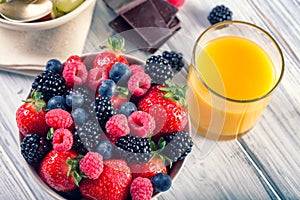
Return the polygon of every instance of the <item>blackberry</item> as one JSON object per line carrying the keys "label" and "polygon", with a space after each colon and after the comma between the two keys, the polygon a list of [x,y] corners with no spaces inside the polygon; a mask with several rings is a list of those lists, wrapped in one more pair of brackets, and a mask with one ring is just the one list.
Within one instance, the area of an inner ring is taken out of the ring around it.
{"label": "blackberry", "polygon": [[32,164],[35,163],[39,163],[44,157],[51,149],[52,147],[51,142],[44,137],[44,136],[37,134],[28,134],[23,140],[20,145],[21,147],[21,153],[22,155],[28,163]]}
{"label": "blackberry", "polygon": [[75,131],[79,137],[81,142],[88,151],[94,151],[95,149],[95,148],[101,140],[102,133],[103,133],[97,121],[95,120],[90,120],[85,123],[76,127],[76,131]]}
{"label": "blackberry", "polygon": [[173,51],[167,52],[169,51],[165,51],[162,53],[162,57],[168,61],[171,67],[174,72],[175,73],[181,71],[181,70],[184,66],[185,64],[183,58],[182,53],[178,53]]}
{"label": "blackberry", "polygon": [[172,134],[164,136],[165,142],[166,140],[166,145],[161,154],[169,158],[174,162],[179,161],[177,160],[182,160],[191,152],[193,144],[192,138],[189,136],[188,132],[184,131],[179,131],[177,132],[173,132]]}
{"label": "blackberry", "polygon": [[77,86],[73,88],[67,92],[67,96],[69,96],[73,94],[78,94],[82,96],[83,98],[83,105],[78,107],[88,107],[93,101],[95,94],[95,93],[86,87],[82,86],[78,86],[77,88]]}
{"label": "blackberry", "polygon": [[207,18],[209,21],[211,25],[221,22],[225,21],[229,21],[232,20],[232,13],[228,8],[223,5],[219,5],[212,9]]}
{"label": "blackberry", "polygon": [[151,78],[153,84],[158,84],[165,85],[165,81],[169,79],[172,79],[174,75],[173,71],[168,61],[169,60],[164,59],[161,55],[156,55],[158,56],[152,56],[146,60],[145,71]]}
{"label": "blackberry", "polygon": [[104,97],[98,96],[100,97],[96,97],[95,100],[94,108],[96,113],[96,118],[97,118],[101,128],[102,128],[103,131],[105,131],[105,127],[106,123],[112,116],[116,114],[116,112],[110,101],[110,98],[106,97]]}
{"label": "blackberry", "polygon": [[42,97],[44,101],[48,101],[51,97],[58,96],[65,96],[66,94],[66,84],[65,79],[55,72],[50,70],[51,71],[45,71],[41,73],[41,74],[37,76],[32,84],[31,92],[34,90],[41,92],[43,97]]}
{"label": "blackberry", "polygon": [[85,146],[82,142],[80,137],[77,131],[75,131],[73,135],[73,144],[72,148],[76,150],[79,154],[84,155],[88,152],[88,151]]}
{"label": "blackberry", "polygon": [[146,138],[141,138],[137,136],[127,135],[122,137],[121,137],[117,140],[116,144],[117,148],[116,151],[120,153],[121,158],[125,159],[128,163],[134,163],[134,164],[138,163],[147,162],[150,160],[151,156],[151,152],[150,141]]}

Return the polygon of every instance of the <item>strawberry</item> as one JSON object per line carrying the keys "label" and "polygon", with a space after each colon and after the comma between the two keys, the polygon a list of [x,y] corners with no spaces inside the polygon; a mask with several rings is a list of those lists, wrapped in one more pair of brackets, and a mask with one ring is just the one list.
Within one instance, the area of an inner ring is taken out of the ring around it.
{"label": "strawberry", "polygon": [[80,183],[80,191],[84,198],[89,199],[113,200],[125,200],[128,195],[131,181],[132,177],[130,169],[127,164],[124,160],[107,160],[103,163],[104,165],[103,170],[99,178],[94,180],[90,179],[83,179]]}
{"label": "strawberry", "polygon": [[64,152],[60,152],[55,150],[51,150],[45,157],[42,161],[39,170],[39,174],[42,180],[57,191],[68,191],[72,190],[76,188],[76,183],[74,177],[75,172],[71,170],[70,165],[66,162],[72,159],[75,159],[78,155],[78,153],[72,150]]}
{"label": "strawberry", "polygon": [[107,71],[107,72],[110,71],[111,67],[117,62],[117,55],[113,52],[106,51],[104,52],[100,52],[102,53],[98,54],[94,61],[94,68],[101,68]]}
{"label": "strawberry", "polygon": [[159,173],[167,173],[167,168],[159,157],[153,157],[151,160],[146,163],[135,164],[131,164],[130,166],[130,170],[131,168],[133,178],[142,177],[151,179],[154,176]]}
{"label": "strawberry", "polygon": [[120,62],[125,64],[129,66],[129,63],[124,55],[119,55],[117,59],[117,62]]}
{"label": "strawberry", "polygon": [[156,85],[151,87],[143,98],[139,101],[138,106],[138,110],[147,112],[154,117],[156,126],[154,133],[162,132],[163,133],[170,134],[176,131],[180,131],[184,129],[187,124],[188,120],[188,115],[186,107],[185,99],[185,95],[187,88],[186,86],[182,88],[176,86],[169,81],[167,81],[168,87],[160,85]]}
{"label": "strawberry", "polygon": [[113,97],[111,98],[110,99],[112,105],[115,109],[117,113],[120,107],[124,102],[128,102],[128,95],[129,93],[128,89],[127,89],[123,87],[117,86],[116,91]]}
{"label": "strawberry", "polygon": [[46,135],[50,127],[46,124],[45,119],[46,112],[42,109],[44,109],[46,105],[44,101],[41,98],[41,93],[36,91],[32,91],[31,98],[27,99],[24,104],[19,107],[16,112],[16,119],[17,125],[21,134],[24,136],[31,133],[36,133],[42,135]]}
{"label": "strawberry", "polygon": [[177,7],[177,8],[183,5],[185,1],[186,0],[167,0],[169,3],[175,7]]}
{"label": "strawberry", "polygon": [[111,68],[116,62],[120,62],[125,64],[127,65],[129,64],[126,58],[122,55],[121,54],[123,50],[124,52],[124,48],[125,42],[123,38],[120,42],[120,40],[116,38],[110,37],[109,37],[107,41],[107,46],[108,50],[100,53],[96,57],[93,64],[94,68],[103,68],[107,73],[108,74]]}

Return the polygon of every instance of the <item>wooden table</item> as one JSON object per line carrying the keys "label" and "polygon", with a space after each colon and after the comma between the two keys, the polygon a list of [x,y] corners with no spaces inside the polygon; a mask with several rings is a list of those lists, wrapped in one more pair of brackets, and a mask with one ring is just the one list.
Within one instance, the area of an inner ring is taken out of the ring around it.
{"label": "wooden table", "polygon": [[[284,77],[272,100],[256,126],[252,129],[250,133],[238,140],[220,142],[206,139],[197,134],[193,134],[195,146],[187,161],[185,167],[174,183],[171,189],[163,194],[158,199],[270,199],[300,199],[300,80],[300,11],[300,0],[263,1],[255,0],[223,1],[211,1],[187,0],[184,6],[180,8],[178,15],[182,23],[182,29],[164,45],[162,49],[171,49],[183,52],[186,59],[190,60],[192,47],[198,35],[210,25],[206,18],[210,10],[215,6],[223,3],[233,11],[233,18],[253,23],[265,29],[277,40],[283,51],[285,60],[285,72]],[[43,191],[25,169],[24,162],[19,152],[18,133],[15,120],[15,113],[22,100],[26,97],[29,91],[33,77],[29,77],[0,71],[1,88],[0,101],[0,199],[52,199],[47,193]],[[102,1],[98,0],[95,10],[93,21],[86,43],[84,52],[99,51],[99,43],[105,40],[108,33],[112,31],[106,24],[116,16],[104,6]]]}

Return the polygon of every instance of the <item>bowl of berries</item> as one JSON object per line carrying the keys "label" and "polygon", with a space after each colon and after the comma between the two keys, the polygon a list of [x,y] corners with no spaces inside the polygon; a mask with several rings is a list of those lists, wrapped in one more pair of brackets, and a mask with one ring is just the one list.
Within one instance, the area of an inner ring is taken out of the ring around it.
{"label": "bowl of berries", "polygon": [[122,42],[117,42],[113,39],[108,39],[109,49],[103,52],[87,54],[82,56],[72,55],[63,63],[56,59],[52,59],[47,62],[46,70],[36,77],[32,85],[30,94],[16,112],[16,119],[19,130],[20,140],[20,151],[30,172],[43,189],[57,199],[150,199],[168,190],[184,165],[184,161],[192,149],[193,143],[191,136],[190,125],[185,100],[185,94],[187,86],[178,84],[174,75],[183,67],[182,54],[174,52],[165,52],[161,55],[150,56],[146,61],[122,53]]}
{"label": "bowl of berries", "polygon": [[[91,23],[96,0],[76,0],[72,1],[66,0],[53,0],[53,8],[50,14],[40,19],[29,22],[22,22],[10,21],[0,17],[0,34],[6,37],[0,37],[0,42],[5,48],[0,48],[0,57],[2,64],[44,64],[51,58],[55,58],[63,60],[67,59],[69,55],[76,54],[81,54],[83,49],[84,45],[89,29]],[[10,56],[12,55],[19,55],[17,56]]]}

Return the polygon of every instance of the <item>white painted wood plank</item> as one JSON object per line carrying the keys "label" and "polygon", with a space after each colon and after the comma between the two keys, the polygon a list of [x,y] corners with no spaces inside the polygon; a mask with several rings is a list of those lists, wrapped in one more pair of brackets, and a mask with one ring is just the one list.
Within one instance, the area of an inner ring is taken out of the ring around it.
{"label": "white painted wood plank", "polygon": [[1,91],[2,95],[0,97],[1,106],[0,107],[0,131],[1,135],[0,140],[1,164],[0,175],[0,189],[1,199],[47,199],[51,200],[52,198],[42,190],[28,172],[23,159],[20,153],[18,138],[19,137],[15,119],[15,113],[18,107],[23,103],[20,101],[26,97],[30,90],[31,83],[33,79],[28,77],[11,74],[4,72],[0,72],[2,88],[10,88],[9,90],[5,89]]}
{"label": "white painted wood plank", "polygon": [[254,23],[264,28],[273,35],[278,42],[283,51],[285,59],[285,72],[284,77],[280,86],[276,92],[269,106],[263,115],[257,126],[252,130],[250,134],[241,139],[241,142],[248,147],[254,158],[260,165],[272,183],[274,187],[283,198],[292,199],[300,199],[300,189],[299,185],[300,177],[300,160],[299,156],[300,148],[300,137],[299,133],[300,123],[300,90],[298,89],[300,85],[299,76],[300,78],[299,57],[300,47],[299,32],[299,21],[300,17],[299,6],[299,2],[293,1],[272,1],[272,3],[265,1],[252,1],[248,0],[248,4],[255,9],[247,9],[247,15],[242,15],[245,19]]}

